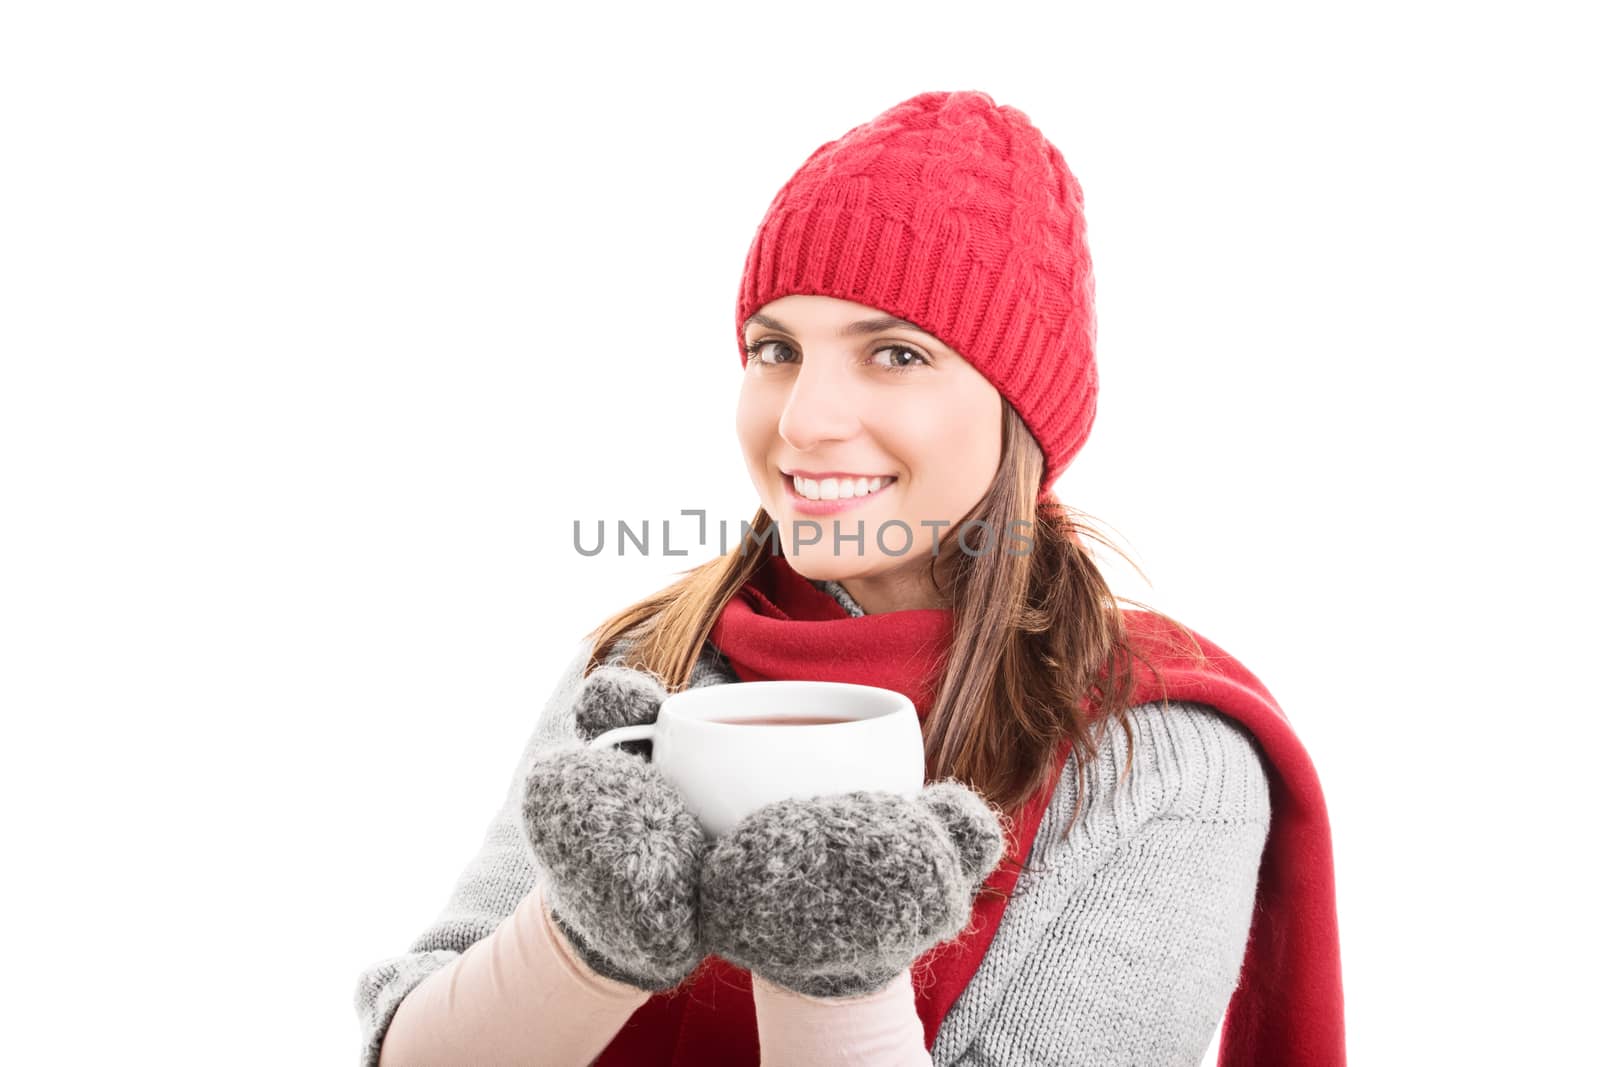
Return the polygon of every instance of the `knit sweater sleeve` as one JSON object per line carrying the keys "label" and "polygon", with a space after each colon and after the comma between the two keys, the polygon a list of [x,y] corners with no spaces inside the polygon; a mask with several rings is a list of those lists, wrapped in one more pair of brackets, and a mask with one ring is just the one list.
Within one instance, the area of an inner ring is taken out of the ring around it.
{"label": "knit sweater sleeve", "polygon": [[1070,756],[1034,843],[1030,860],[980,968],[946,1017],[932,1051],[935,1064],[965,1067],[1024,1065],[1196,1065],[1207,1049],[1237,984],[1253,910],[1260,860],[1271,816],[1266,766],[1253,737],[1230,718],[1204,704],[1174,702],[1167,711],[1152,703],[1131,710],[1134,752],[1130,768],[1124,733],[1113,725],[1086,769],[1086,786],[1078,821],[1064,840],[1060,839],[1078,795],[1076,758]]}

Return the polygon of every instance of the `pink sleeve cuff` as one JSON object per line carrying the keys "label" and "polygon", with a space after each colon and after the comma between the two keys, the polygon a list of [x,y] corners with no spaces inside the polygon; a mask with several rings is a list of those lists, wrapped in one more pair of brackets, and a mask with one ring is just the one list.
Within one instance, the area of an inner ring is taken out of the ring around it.
{"label": "pink sleeve cuff", "polygon": [[571,949],[546,910],[541,886],[535,888],[497,928],[446,966],[430,975],[402,1000],[383,1042],[380,1067],[456,1062],[491,1065],[582,1064],[595,1059],[638,1008],[650,999],[650,992],[595,974]]}
{"label": "pink sleeve cuff", "polygon": [[916,1007],[909,968],[882,990],[855,998],[818,998],[791,991],[752,974],[752,988],[758,1024],[762,1067],[808,1067],[821,1063],[846,1067],[931,1067],[932,1059],[924,1044],[924,1028]]}

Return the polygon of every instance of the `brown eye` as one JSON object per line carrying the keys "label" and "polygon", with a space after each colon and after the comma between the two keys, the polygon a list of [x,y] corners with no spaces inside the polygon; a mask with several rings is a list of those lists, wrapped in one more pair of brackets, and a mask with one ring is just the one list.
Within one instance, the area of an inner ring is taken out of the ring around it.
{"label": "brown eye", "polygon": [[792,348],[782,341],[774,339],[767,339],[748,344],[745,349],[749,360],[767,365],[771,365],[789,362],[789,360],[764,360],[760,358],[760,354],[767,346],[777,346],[792,353]]}
{"label": "brown eye", "polygon": [[925,365],[931,365],[929,360],[919,352],[909,346],[896,344],[885,346],[876,350],[874,356],[884,353],[902,353],[909,357],[912,362],[901,362],[898,356],[891,355],[887,364],[877,364],[892,372],[910,371],[919,362]]}

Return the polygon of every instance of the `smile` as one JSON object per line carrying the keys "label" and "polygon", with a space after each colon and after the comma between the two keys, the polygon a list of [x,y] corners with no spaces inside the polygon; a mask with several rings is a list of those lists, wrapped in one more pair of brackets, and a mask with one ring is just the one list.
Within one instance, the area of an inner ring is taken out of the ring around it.
{"label": "smile", "polygon": [[858,506],[882,494],[898,481],[897,476],[875,477],[809,479],[785,474],[784,481],[787,496],[797,510],[809,514],[832,514]]}

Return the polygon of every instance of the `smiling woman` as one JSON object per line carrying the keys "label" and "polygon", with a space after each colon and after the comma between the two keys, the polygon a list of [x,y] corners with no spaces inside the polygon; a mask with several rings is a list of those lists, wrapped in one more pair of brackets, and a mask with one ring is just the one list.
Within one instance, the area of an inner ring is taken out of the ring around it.
{"label": "smiling woman", "polygon": [[[1195,1064],[1221,1021],[1225,1066],[1343,1064],[1342,998],[1328,818],[1312,763],[1265,685],[1222,648],[1155,609],[1124,610],[1080,536],[1111,546],[1054,495],[1053,484],[1085,444],[1098,395],[1092,277],[1080,187],[1060,154],[1018,110],[966,91],[920,93],[814,151],[774,198],[747,254],[734,318],[743,373],[735,426],[758,506],[744,540],[586,634],[530,742],[501,810],[445,912],[404,955],[371,967],[358,988],[368,1063],[541,1062],[623,1067],[705,1064]],[[915,798],[875,792],[793,797],[758,811],[709,842],[648,754],[585,749],[583,722],[651,723],[666,695],[692,686],[808,679],[879,686],[911,698],[921,726],[926,786]]]}

